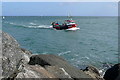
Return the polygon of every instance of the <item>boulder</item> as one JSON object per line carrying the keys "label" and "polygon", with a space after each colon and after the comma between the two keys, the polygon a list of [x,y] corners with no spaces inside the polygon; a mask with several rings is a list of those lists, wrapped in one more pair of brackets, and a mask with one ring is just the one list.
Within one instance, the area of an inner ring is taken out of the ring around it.
{"label": "boulder", "polygon": [[32,65],[37,65],[35,64],[40,65],[44,67],[47,66],[59,66],[57,67],[62,68],[73,78],[92,78],[90,76],[86,74],[82,71],[73,66],[69,64],[67,63],[69,62],[67,62],[62,58],[58,56],[50,54],[43,55],[42,54],[38,55],[34,55],[30,57],[30,61],[29,64]]}
{"label": "boulder", "polygon": [[120,80],[120,63],[116,64],[110,68],[105,72],[104,79],[107,80]]}

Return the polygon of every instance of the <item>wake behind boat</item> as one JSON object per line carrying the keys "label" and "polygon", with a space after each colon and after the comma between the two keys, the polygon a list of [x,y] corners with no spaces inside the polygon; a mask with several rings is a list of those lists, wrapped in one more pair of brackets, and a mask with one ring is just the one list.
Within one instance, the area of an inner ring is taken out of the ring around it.
{"label": "wake behind boat", "polygon": [[51,25],[53,25],[49,27],[52,28],[53,28],[57,30],[70,30],[68,31],[72,30],[76,30],[81,29],[76,26],[78,26],[75,22],[74,20],[65,20],[64,23],[60,24],[57,22],[52,22]]}

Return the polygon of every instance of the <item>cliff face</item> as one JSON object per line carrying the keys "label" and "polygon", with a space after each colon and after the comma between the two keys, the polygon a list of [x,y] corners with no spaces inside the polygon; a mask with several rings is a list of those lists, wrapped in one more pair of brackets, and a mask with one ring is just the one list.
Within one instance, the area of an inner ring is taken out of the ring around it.
{"label": "cliff face", "polygon": [[[46,54],[47,55],[38,54],[40,55],[33,55],[32,52],[29,51],[25,49],[21,48],[17,41],[11,36],[4,32],[2,32],[2,65],[0,64],[2,67],[2,77],[5,78],[14,78],[12,79],[21,78],[39,78],[41,79],[46,78],[50,78],[61,79],[68,78],[72,80],[76,79],[80,79],[80,80],[84,78],[84,79],[89,78],[92,80],[102,80],[104,79],[100,78],[98,71],[96,71],[96,69],[92,67],[93,68],[84,71],[74,67],[75,66],[70,65],[69,63],[59,56]],[[92,73],[94,75],[89,75]],[[92,71],[89,71],[90,70]],[[87,72],[88,71],[90,72]]]}

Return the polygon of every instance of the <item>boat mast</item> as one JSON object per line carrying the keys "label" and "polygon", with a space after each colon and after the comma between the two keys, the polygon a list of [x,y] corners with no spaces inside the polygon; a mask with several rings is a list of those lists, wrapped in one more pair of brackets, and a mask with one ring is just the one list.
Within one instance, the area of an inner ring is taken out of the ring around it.
{"label": "boat mast", "polygon": [[71,21],[72,19],[72,17],[69,12],[68,17]]}

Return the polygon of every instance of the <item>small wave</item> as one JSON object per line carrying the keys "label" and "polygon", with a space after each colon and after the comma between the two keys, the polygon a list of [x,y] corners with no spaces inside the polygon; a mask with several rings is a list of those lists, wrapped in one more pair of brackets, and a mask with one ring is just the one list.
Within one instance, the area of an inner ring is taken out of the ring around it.
{"label": "small wave", "polygon": [[59,56],[67,54],[71,52],[72,51],[65,51],[67,52],[63,52],[58,54]]}
{"label": "small wave", "polygon": [[8,24],[15,25],[17,24],[11,22]]}
{"label": "small wave", "polygon": [[86,56],[81,58],[82,59],[88,59],[89,61],[90,58]]}
{"label": "small wave", "polygon": [[76,57],[80,55],[76,54],[75,54]]}
{"label": "small wave", "polygon": [[28,24],[33,25],[38,25],[36,24],[31,22]]}
{"label": "small wave", "polygon": [[11,22],[3,22],[7,24],[8,24],[19,27],[27,27],[24,25],[22,25]]}
{"label": "small wave", "polygon": [[5,22],[4,23],[13,25],[17,25],[15,23],[11,22]]}

